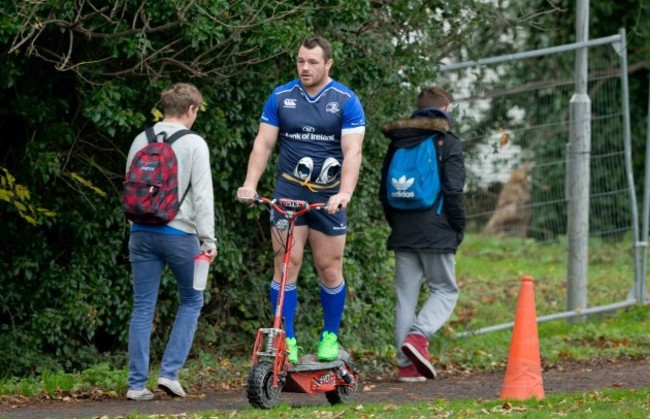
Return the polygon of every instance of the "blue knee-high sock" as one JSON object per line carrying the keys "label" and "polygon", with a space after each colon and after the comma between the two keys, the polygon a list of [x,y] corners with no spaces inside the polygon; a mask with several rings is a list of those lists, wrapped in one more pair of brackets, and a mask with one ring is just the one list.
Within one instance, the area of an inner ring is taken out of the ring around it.
{"label": "blue knee-high sock", "polygon": [[320,293],[320,297],[323,314],[324,323],[323,332],[327,331],[338,335],[340,325],[345,305],[347,290],[345,282],[344,280],[340,285],[334,288],[328,288],[321,283]]}
{"label": "blue knee-high sock", "polygon": [[[295,338],[294,325],[294,318],[297,305],[297,288],[295,283],[286,285],[285,289],[283,311],[283,315],[285,322],[285,330],[286,338]],[[274,281],[271,281],[270,290],[270,299],[272,304],[273,312],[275,314],[277,299],[278,299],[280,284]]]}

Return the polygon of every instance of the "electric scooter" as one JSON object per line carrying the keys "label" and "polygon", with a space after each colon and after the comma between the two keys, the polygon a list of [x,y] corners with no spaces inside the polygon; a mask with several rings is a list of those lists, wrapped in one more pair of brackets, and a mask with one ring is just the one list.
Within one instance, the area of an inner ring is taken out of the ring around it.
{"label": "electric scooter", "polygon": [[282,317],[285,285],[287,281],[291,250],[293,245],[293,231],[297,217],[313,210],[326,210],[326,203],[309,203],[305,201],[282,198],[273,200],[261,197],[255,197],[250,201],[257,205],[263,205],[273,209],[285,217],[275,224],[275,228],[286,233],[278,298],[272,327],[258,329],[252,356],[252,366],[247,383],[247,394],[249,402],[252,406],[263,409],[270,409],[278,403],[281,392],[309,393],[307,394],[324,393],[330,404],[351,403],[357,394],[359,373],[347,351],[340,349],[338,358],[329,362],[318,361],[317,356],[312,354],[301,357],[296,364],[289,363]]}

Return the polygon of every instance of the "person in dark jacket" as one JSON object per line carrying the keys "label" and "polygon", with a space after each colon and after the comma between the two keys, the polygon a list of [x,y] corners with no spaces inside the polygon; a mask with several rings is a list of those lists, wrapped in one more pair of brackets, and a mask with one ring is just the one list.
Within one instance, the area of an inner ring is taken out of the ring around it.
{"label": "person in dark jacket", "polygon": [[[454,310],[459,293],[455,275],[455,254],[463,238],[466,220],[463,192],[465,180],[465,171],[461,141],[451,132],[452,118],[449,112],[452,100],[451,95],[440,87],[435,86],[422,89],[418,98],[418,107],[409,119],[395,121],[381,126],[382,132],[390,141],[383,165],[380,194],[385,216],[391,228],[386,247],[395,252],[396,312],[395,338],[398,368],[397,380],[404,382],[420,382],[435,378],[436,372],[430,361],[428,346],[430,340],[449,318]],[[387,173],[392,157],[399,147],[410,147],[433,136],[436,146],[441,186],[441,193],[432,206],[421,210],[403,210],[392,208],[387,201]],[[429,296],[418,312],[418,299],[423,283],[429,288]]]}

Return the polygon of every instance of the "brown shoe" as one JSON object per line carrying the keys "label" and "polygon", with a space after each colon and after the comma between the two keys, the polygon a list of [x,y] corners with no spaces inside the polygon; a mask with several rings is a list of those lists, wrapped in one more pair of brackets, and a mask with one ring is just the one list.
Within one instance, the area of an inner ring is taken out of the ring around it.
{"label": "brown shoe", "polygon": [[419,373],[423,376],[429,379],[436,379],[436,372],[433,366],[430,362],[430,359],[428,351],[428,346],[429,342],[427,338],[418,334],[411,333],[406,338],[401,348],[404,353],[411,361]]}

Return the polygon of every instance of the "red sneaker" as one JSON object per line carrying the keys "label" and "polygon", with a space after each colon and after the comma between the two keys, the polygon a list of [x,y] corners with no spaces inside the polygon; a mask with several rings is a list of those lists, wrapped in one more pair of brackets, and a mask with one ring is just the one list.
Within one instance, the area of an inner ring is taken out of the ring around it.
{"label": "red sneaker", "polygon": [[428,350],[428,346],[429,342],[427,338],[421,335],[411,333],[406,338],[401,348],[404,353],[411,361],[419,373],[423,376],[430,379],[436,379],[436,372],[430,361]]}
{"label": "red sneaker", "polygon": [[426,378],[421,375],[417,370],[413,364],[403,367],[398,367],[398,375],[396,381],[401,382],[413,383],[416,382],[425,382]]}

